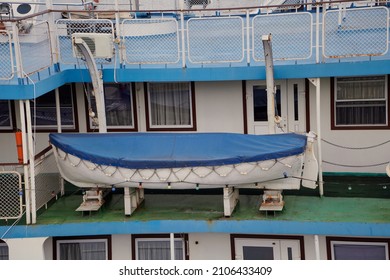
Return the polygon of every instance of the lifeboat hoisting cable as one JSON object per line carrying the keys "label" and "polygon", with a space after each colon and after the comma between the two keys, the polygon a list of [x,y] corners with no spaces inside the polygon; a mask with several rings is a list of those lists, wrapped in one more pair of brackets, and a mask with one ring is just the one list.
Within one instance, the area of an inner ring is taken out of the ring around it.
{"label": "lifeboat hoisting cable", "polygon": [[23,164],[24,159],[23,158],[23,153],[22,136],[22,132],[20,131],[16,131],[15,133],[16,149],[17,147],[18,162],[19,164]]}

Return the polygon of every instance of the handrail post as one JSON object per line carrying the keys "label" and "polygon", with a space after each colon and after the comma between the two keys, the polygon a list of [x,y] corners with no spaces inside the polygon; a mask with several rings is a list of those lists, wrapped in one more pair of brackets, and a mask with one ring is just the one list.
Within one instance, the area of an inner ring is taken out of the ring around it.
{"label": "handrail post", "polygon": [[185,32],[184,25],[185,27],[184,20],[184,13],[182,9],[180,12],[181,29],[181,33],[182,49],[182,68],[185,68],[186,66],[186,62],[185,49],[186,51],[185,42]]}

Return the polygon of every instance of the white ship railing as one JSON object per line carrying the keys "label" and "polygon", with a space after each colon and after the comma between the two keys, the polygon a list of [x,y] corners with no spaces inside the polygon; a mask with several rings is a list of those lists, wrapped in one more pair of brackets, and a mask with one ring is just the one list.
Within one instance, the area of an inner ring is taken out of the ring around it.
{"label": "white ship railing", "polygon": [[45,206],[46,207],[48,202],[53,199],[58,197],[62,190],[62,180],[59,173],[53,152],[50,146],[35,157],[35,187],[36,207],[36,211]]}
{"label": "white ship railing", "polygon": [[[389,7],[373,1],[359,2],[329,2],[294,5],[270,6],[227,8],[222,6],[222,1],[211,1],[204,10],[202,5],[192,1],[191,10],[173,10],[180,7],[171,4],[172,10],[132,10],[136,4],[132,1],[118,5],[121,10],[115,11],[112,6],[101,4],[94,11],[74,10],[74,6],[64,4],[57,6],[69,10],[47,10],[25,22],[24,18],[4,21],[5,30],[0,31],[0,84],[7,80],[27,77],[35,81],[62,69],[77,69],[86,67],[82,61],[74,57],[71,37],[72,33],[110,33],[114,42],[114,55],[112,59],[97,59],[97,63],[101,69],[137,68],[158,68],[172,67],[176,68],[207,67],[264,66],[264,56],[261,35],[272,34],[275,65],[329,63],[356,61],[389,60]],[[159,9],[158,1],[139,1],[140,9],[147,4]],[[66,14],[68,18],[54,19]]]}
{"label": "white ship railing", "polygon": [[[43,207],[47,207],[48,203],[53,199],[57,199],[59,195],[63,193],[63,181],[60,175],[51,146],[35,156],[34,165],[34,176],[35,180],[31,180],[30,176],[25,174],[23,170],[26,165],[30,169],[30,162],[25,165],[21,164],[10,164],[4,163],[0,164],[0,220],[17,219],[21,218],[25,209],[27,213],[34,213],[36,216],[36,212]],[[35,205],[32,205],[33,201],[30,197],[35,196]],[[26,184],[26,180],[30,181]]]}
{"label": "white ship railing", "polygon": [[23,214],[23,198],[24,194],[23,187],[23,175],[22,171],[23,169],[23,165],[15,164],[1,164],[0,167],[0,220],[19,219]]}
{"label": "white ship railing", "polygon": [[53,58],[52,60],[53,53],[51,45],[49,25],[47,21],[43,21],[41,22],[37,22],[31,23],[31,25],[25,27],[31,30],[30,31],[26,30],[27,31],[20,30],[19,33],[20,53],[22,65],[22,70],[25,75],[29,76],[44,69],[46,69],[52,65],[53,65]]}
{"label": "white ship railing", "polygon": [[5,30],[1,30],[0,33],[0,58],[1,56],[0,63],[0,80],[9,80],[13,78],[14,76],[14,63],[12,49],[11,33]]}

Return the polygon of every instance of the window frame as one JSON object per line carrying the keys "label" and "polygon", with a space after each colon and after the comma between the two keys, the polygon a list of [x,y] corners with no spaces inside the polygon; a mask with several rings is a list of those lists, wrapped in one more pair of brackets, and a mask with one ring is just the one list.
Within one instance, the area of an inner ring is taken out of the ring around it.
{"label": "window frame", "polygon": [[[132,234],[131,237],[131,244],[132,260],[138,260],[138,258],[137,241],[161,241],[170,240],[170,235],[168,234]],[[175,241],[181,239],[183,243],[183,260],[189,260],[188,245],[188,234],[174,234],[174,237]]]}
{"label": "window frame", "polygon": [[[75,85],[72,83],[68,83],[70,84],[65,84],[60,87],[67,86],[69,86],[71,91],[71,94],[70,92],[72,103],[73,123],[72,127],[68,126],[65,126],[61,125],[61,130],[64,132],[79,132],[77,103]],[[32,128],[38,132],[57,132],[58,128],[57,124],[56,124],[52,126],[38,125],[34,125],[34,122],[32,118]],[[55,94],[55,90],[51,90],[43,95],[50,94]],[[31,113],[33,113],[34,108],[34,104],[30,104],[31,109]],[[56,104],[54,104],[54,108],[56,108]],[[61,105],[60,103],[60,107],[61,109]]]}
{"label": "window frame", "polygon": [[[107,125],[107,131],[110,132],[122,132],[126,131],[131,132],[129,131],[134,132],[138,131],[137,105],[136,94],[135,84],[130,82],[129,82],[130,92],[131,103],[132,111],[133,125],[131,126],[111,126]],[[93,127],[92,122],[89,116],[88,100],[86,96],[85,97],[85,109],[87,126],[87,130],[88,132],[92,132],[98,130],[98,127]],[[88,89],[93,86],[91,84],[87,84],[87,91]],[[103,88],[105,84],[116,84],[114,83],[104,83]]]}
{"label": "window frame", "polygon": [[386,251],[386,256],[388,261],[390,258],[390,239],[384,238],[371,238],[349,237],[331,237],[327,236],[326,238],[327,256],[328,260],[335,260],[334,257],[334,244],[356,245],[384,245],[387,250]]}
{"label": "window frame", "polygon": [[349,78],[347,77],[331,77],[331,130],[375,130],[390,129],[390,94],[389,79],[390,75],[376,75],[374,76],[353,76],[356,78],[363,77],[361,78],[371,77],[384,76],[385,80],[385,93],[386,115],[386,124],[379,124],[377,125],[373,124],[363,125],[365,124],[342,125],[336,125],[336,104],[337,100],[336,96],[337,92],[337,78]]}
{"label": "window frame", "polygon": [[16,103],[12,100],[0,100],[1,101],[7,101],[8,103],[9,111],[10,125],[8,126],[0,126],[0,133],[6,133],[13,132],[16,127],[16,120],[15,109],[14,104]]}
{"label": "window frame", "polygon": [[235,260],[236,258],[236,252],[235,247],[236,243],[236,239],[256,239],[260,240],[264,239],[265,240],[269,239],[274,240],[294,240],[299,241],[299,246],[300,250],[301,260],[305,260],[305,247],[304,238],[303,236],[283,235],[268,235],[246,234],[232,234],[230,235],[231,255],[231,260]]}
{"label": "window frame", "polygon": [[190,111],[191,125],[151,125],[151,113],[149,91],[149,83],[145,82],[144,85],[145,112],[146,116],[146,130],[149,131],[196,131],[197,129],[196,115],[195,96],[195,86],[194,82],[188,82],[189,86],[190,102],[190,107],[191,113]]}
{"label": "window frame", "polygon": [[[267,116],[268,109],[268,105],[267,98],[268,100],[267,90],[267,86],[265,85],[255,85],[252,87],[253,103],[253,118],[254,122],[259,123],[263,122],[264,123],[268,122],[268,114]],[[274,102],[276,105],[277,112],[279,117],[283,117],[282,114],[282,108],[281,85],[279,85],[281,84],[275,85],[275,90],[276,89],[274,98]],[[258,110],[256,106],[256,97],[256,92],[263,92],[263,95],[259,97],[262,97],[266,99],[264,106],[259,108],[263,108],[263,110]],[[256,117],[256,113],[260,113],[259,112],[264,114],[264,119],[257,119]]]}
{"label": "window frame", "polygon": [[112,247],[111,236],[109,235],[99,235],[97,236],[80,236],[58,237],[53,237],[53,260],[60,260],[59,256],[60,254],[59,245],[62,243],[68,243],[77,242],[81,243],[92,242],[98,242],[102,241],[106,243],[106,260],[111,260],[112,258]]}

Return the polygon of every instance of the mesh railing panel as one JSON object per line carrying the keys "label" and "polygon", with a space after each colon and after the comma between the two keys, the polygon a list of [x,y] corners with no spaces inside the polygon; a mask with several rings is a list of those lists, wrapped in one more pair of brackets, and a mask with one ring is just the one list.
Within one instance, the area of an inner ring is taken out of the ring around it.
{"label": "mesh railing panel", "polygon": [[388,29],[389,31],[388,20],[389,14],[387,8],[381,7],[374,7],[372,8],[363,8],[332,11],[328,11],[324,14],[323,27],[323,56],[329,58],[336,58],[360,56],[372,56],[385,54],[388,50]]}
{"label": "mesh railing panel", "polygon": [[19,218],[22,214],[22,181],[20,173],[13,171],[0,171],[0,219],[15,219]]}
{"label": "mesh railing panel", "polygon": [[[166,10],[171,9],[178,10],[182,8],[188,9],[202,9],[231,8],[241,8],[257,6],[261,5],[265,2],[255,2],[252,0],[228,1],[224,0],[164,0],[163,0],[139,0],[139,10],[147,10],[145,9],[153,10]],[[125,0],[120,0],[119,4],[121,8],[128,7],[135,9],[136,5],[134,0],[127,0],[128,5]],[[113,3],[109,0],[100,0],[99,3]],[[181,1],[182,1],[182,7],[181,6]]]}
{"label": "mesh railing panel", "polygon": [[54,197],[61,191],[60,176],[52,149],[42,157],[36,161],[35,166],[35,179],[36,201],[36,209],[38,210],[48,202]]}
{"label": "mesh railing panel", "polygon": [[11,46],[11,39],[10,34],[6,31],[0,31],[0,80],[8,80],[12,79],[14,75],[14,71],[13,58]]}
{"label": "mesh railing panel", "polygon": [[272,48],[274,60],[301,60],[310,58],[312,54],[312,40],[313,32],[312,23],[313,19],[311,13],[287,13],[285,14],[266,15],[256,16],[253,20],[253,30],[252,34],[253,52],[253,59],[256,61],[264,61],[264,53],[262,40],[262,36],[272,34]]}
{"label": "mesh railing panel", "polygon": [[134,19],[132,20],[125,20],[122,24],[122,42],[125,47],[124,60],[130,64],[164,64],[177,63],[179,60],[179,38],[178,25],[176,19]]}
{"label": "mesh railing panel", "polygon": [[[61,62],[65,64],[78,64],[80,61],[74,56],[72,44],[72,33],[97,33],[112,34],[112,38],[114,38],[114,29],[112,20],[96,19],[60,19],[56,21],[56,24],[58,39],[59,57]],[[97,58],[95,60],[97,64],[108,64],[113,61],[105,59]]]}
{"label": "mesh railing panel", "polygon": [[[139,9],[142,10],[149,9],[153,10],[166,9],[179,9],[179,1],[175,0],[138,0],[139,3]],[[129,3],[130,1],[130,7],[135,10],[136,8],[136,2],[137,0],[128,0]],[[122,6],[123,8],[123,2],[122,4],[121,8]],[[111,0],[107,0],[105,1],[109,1]],[[125,1],[127,0],[123,0],[121,1]]]}
{"label": "mesh railing panel", "polygon": [[220,17],[218,18],[208,18],[190,19],[187,23],[187,32],[188,58],[190,62],[195,63],[237,62],[244,60],[244,20],[240,17]]}
{"label": "mesh railing panel", "polygon": [[191,9],[192,7],[197,8],[205,8],[210,4],[211,0],[184,0],[184,4],[186,9]]}
{"label": "mesh railing panel", "polygon": [[42,22],[29,26],[27,25],[23,30],[22,28],[19,34],[20,48],[22,63],[22,68],[25,75],[29,75],[51,66],[52,64],[52,51],[50,41],[50,36],[49,27],[47,22]]}

